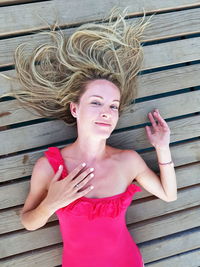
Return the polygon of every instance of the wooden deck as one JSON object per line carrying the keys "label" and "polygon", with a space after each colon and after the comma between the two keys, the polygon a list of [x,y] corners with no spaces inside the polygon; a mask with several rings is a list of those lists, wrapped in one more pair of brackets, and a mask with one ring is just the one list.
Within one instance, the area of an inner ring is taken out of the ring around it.
{"label": "wooden deck", "polygon": [[[166,120],[171,130],[171,151],[176,170],[178,189],[178,199],[173,202],[165,202],[145,191],[135,195],[132,203],[128,210],[126,219],[128,228],[135,241],[140,249],[147,267],[196,267],[200,265],[200,231],[199,227],[200,215],[200,189],[199,185],[200,171],[200,45],[200,2],[189,0],[159,1],[161,0],[137,1],[120,1],[122,8],[129,5],[130,21],[138,20],[137,16],[142,15],[143,7],[148,15],[156,13],[152,21],[153,25],[146,32],[146,36],[144,48],[145,57],[143,69],[139,79],[137,104],[122,116],[108,143],[116,147],[137,150],[150,167],[159,174],[159,170],[155,151],[150,145],[145,134],[144,126],[149,122],[147,115],[153,108],[158,108],[161,114]],[[6,99],[0,102],[0,196],[0,248],[1,266],[7,267],[16,266],[24,267],[29,266],[55,267],[61,265],[62,242],[57,219],[54,214],[45,226],[35,231],[29,231],[25,230],[19,219],[19,212],[22,207],[28,192],[30,178],[33,166],[36,161],[49,146],[63,147],[76,137],[75,129],[58,120],[41,119],[16,105],[16,100]],[[65,0],[49,1],[1,0],[0,5],[0,70],[2,74],[15,75],[13,53],[18,43],[31,41],[38,44],[43,41],[37,31],[48,28],[46,21],[51,25],[58,15],[60,25],[67,34],[73,33],[76,27],[86,22],[101,19],[113,5],[119,6],[119,1]],[[0,94],[7,92],[10,88],[10,83],[0,75]]]}

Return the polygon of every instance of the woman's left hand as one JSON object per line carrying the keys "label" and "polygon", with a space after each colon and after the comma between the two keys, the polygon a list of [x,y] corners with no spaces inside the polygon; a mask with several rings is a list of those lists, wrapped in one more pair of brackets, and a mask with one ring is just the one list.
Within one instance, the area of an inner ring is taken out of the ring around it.
{"label": "woman's left hand", "polygon": [[[170,142],[170,129],[166,122],[161,116],[157,108],[156,110],[155,108],[154,112],[150,112],[148,114],[150,120],[152,124],[152,126],[145,126],[145,129],[150,143],[156,148],[168,147]],[[154,119],[154,116],[156,120],[157,118],[157,123]],[[151,114],[153,113],[153,115]]]}

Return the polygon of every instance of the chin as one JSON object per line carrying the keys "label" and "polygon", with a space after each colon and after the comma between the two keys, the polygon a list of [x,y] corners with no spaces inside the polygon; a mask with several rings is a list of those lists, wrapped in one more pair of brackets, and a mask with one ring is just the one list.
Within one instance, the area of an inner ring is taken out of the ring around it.
{"label": "chin", "polygon": [[105,129],[101,130],[99,129],[95,131],[95,134],[102,137],[107,139],[108,138],[109,138],[112,132],[111,130],[107,130],[107,132]]}

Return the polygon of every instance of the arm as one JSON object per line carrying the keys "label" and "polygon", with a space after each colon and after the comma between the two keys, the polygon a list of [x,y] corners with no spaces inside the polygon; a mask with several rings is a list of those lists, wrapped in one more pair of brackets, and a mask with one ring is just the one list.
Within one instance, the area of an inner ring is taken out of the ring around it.
{"label": "arm", "polygon": [[[167,202],[177,200],[177,190],[176,177],[174,168],[174,164],[161,165],[159,164],[160,172],[160,177],[155,174],[147,165],[137,152],[133,152],[135,153],[135,162],[138,172],[135,178],[142,187],[151,193],[162,199]],[[150,111],[149,118],[152,124],[152,127],[146,126],[146,132],[149,140],[151,144],[155,147],[158,159],[158,163],[167,163],[171,161],[171,155],[169,147],[170,134],[170,130],[167,124],[164,119],[160,115],[158,109],[153,113],[158,122],[156,123]]]}
{"label": "arm", "polygon": [[[153,171],[149,168],[141,156],[135,151],[129,151],[129,155],[131,155],[132,161],[131,163],[130,161],[130,166],[137,166],[137,173],[135,179],[144,189],[154,195],[163,200],[167,202],[173,201],[177,199],[176,178],[174,168],[172,164],[168,165],[160,165],[160,176],[159,176]],[[160,156],[162,154],[158,152]]]}
{"label": "arm", "polygon": [[[153,113],[149,112],[149,118],[152,124],[152,127],[146,126],[146,132],[150,143],[155,147],[157,155],[159,167],[160,169],[160,173],[161,183],[167,197],[170,201],[176,200],[177,198],[177,190],[176,177],[174,168],[174,164],[167,164],[163,165],[159,163],[168,163],[172,160],[169,146],[170,140],[170,129],[168,125],[165,120],[164,120],[160,114],[158,109],[155,109]],[[154,116],[157,121],[157,123],[154,119]]]}
{"label": "arm", "polygon": [[[43,205],[43,203],[40,203],[39,206],[32,210],[25,212],[21,214],[21,221],[24,226],[27,230],[35,230],[44,226],[53,213],[48,210],[46,206]],[[34,196],[29,195],[29,198],[31,198]]]}
{"label": "arm", "polygon": [[[160,177],[153,171],[151,170],[143,159],[136,151],[129,150],[125,152],[129,154],[127,162],[129,162],[129,166],[133,169],[129,172],[132,173],[136,171],[132,168],[137,169],[137,171],[134,179],[147,191],[156,196],[164,201],[168,202],[176,200],[176,186],[174,187],[173,183],[170,182],[173,180],[173,182],[175,177],[173,175],[170,180],[169,173],[166,172],[167,168],[168,169],[174,170],[174,166],[173,168],[172,165],[169,165],[161,167],[164,171]],[[166,185],[168,186],[167,189],[172,190],[169,188],[173,187],[173,194],[169,193],[166,189]]]}
{"label": "arm", "polygon": [[[173,162],[172,164],[160,165],[159,163],[161,182],[163,187],[166,195],[167,195],[168,199],[169,199],[172,201],[177,199],[177,189],[176,176]],[[156,148],[157,158],[158,158],[158,162],[164,163],[169,162],[172,160],[169,146],[161,148]]]}
{"label": "arm", "polygon": [[37,161],[33,169],[33,170],[30,183],[30,191],[26,200],[23,208],[20,213],[20,218],[22,223],[27,230],[35,230],[45,225],[49,218],[53,213],[53,212],[48,209],[44,204],[43,206],[43,201],[45,198],[47,194],[47,185],[49,182],[49,177],[53,177],[54,174],[53,169],[49,168],[47,159],[44,157],[40,157]]}

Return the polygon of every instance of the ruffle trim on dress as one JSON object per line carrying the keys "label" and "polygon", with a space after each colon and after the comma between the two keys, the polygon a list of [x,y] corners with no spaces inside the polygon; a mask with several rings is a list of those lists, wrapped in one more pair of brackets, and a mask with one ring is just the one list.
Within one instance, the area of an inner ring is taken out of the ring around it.
{"label": "ruffle trim on dress", "polygon": [[89,220],[93,220],[94,218],[101,217],[109,217],[114,218],[116,217],[124,210],[129,206],[132,200],[133,194],[139,191],[143,190],[138,186],[134,184],[130,184],[125,192],[120,194],[109,197],[101,198],[90,198],[82,197],[74,201],[67,206],[58,210],[59,211],[65,212],[69,212],[76,216],[87,216]]}

